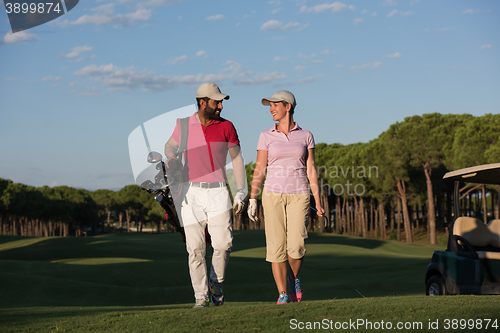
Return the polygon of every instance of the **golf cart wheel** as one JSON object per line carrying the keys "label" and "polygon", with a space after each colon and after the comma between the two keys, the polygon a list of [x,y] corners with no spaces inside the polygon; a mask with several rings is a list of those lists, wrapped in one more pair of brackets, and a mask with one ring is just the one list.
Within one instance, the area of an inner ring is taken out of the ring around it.
{"label": "golf cart wheel", "polygon": [[445,295],[447,294],[445,286],[443,280],[440,276],[436,275],[433,275],[428,281],[426,287],[426,295],[433,296]]}

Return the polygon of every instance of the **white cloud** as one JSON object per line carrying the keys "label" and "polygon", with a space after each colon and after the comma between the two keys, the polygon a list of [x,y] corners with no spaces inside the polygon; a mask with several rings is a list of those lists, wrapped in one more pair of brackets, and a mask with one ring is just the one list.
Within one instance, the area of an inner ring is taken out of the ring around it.
{"label": "white cloud", "polygon": [[395,9],[396,10],[391,11],[387,16],[387,17],[391,17],[397,14],[398,12],[399,14],[399,11]]}
{"label": "white cloud", "polygon": [[79,62],[85,60],[89,60],[96,59],[97,57],[97,55],[93,54],[95,55],[92,55],[88,57],[84,58],[80,58],[75,61]]}
{"label": "white cloud", "polygon": [[272,60],[275,61],[280,61],[278,62],[288,61],[288,57],[281,57],[277,56]]}
{"label": "white cloud", "polygon": [[466,9],[468,10],[464,10],[463,13],[464,14],[474,14],[482,12],[478,9]]}
{"label": "white cloud", "polygon": [[39,81],[48,82],[58,82],[63,80],[63,78],[61,77],[53,77],[49,75],[49,76],[43,78]]}
{"label": "white cloud", "polygon": [[299,31],[308,26],[308,24],[301,24],[294,22],[290,22],[286,24],[282,22],[275,20],[270,20],[266,22],[261,26],[261,30],[268,31],[285,31],[291,29],[295,31]]}
{"label": "white cloud", "polygon": [[248,78],[240,79],[235,80],[234,83],[238,85],[252,85],[268,83],[275,80],[278,80],[286,78],[286,74],[276,71],[275,72],[267,73],[258,73],[254,75],[251,73],[248,74],[252,75]]}
{"label": "white cloud", "polygon": [[205,19],[207,20],[220,20],[224,18],[224,15],[220,14],[215,15],[211,16],[210,16]]}
{"label": "white cloud", "polygon": [[181,56],[169,59],[167,62],[168,64],[173,65],[177,64],[178,63],[186,61],[188,59],[187,55],[183,55]]}
{"label": "white cloud", "polygon": [[410,6],[412,6],[418,3],[419,2],[421,1],[419,0],[411,0],[410,2]]}
{"label": "white cloud", "polygon": [[276,86],[287,86],[304,84],[312,82],[320,78],[324,77],[324,75],[320,75],[311,76],[297,80],[298,81],[288,82],[284,82],[279,84],[273,85]]}
{"label": "white cloud", "polygon": [[88,97],[89,96],[94,96],[100,94],[101,92],[100,90],[94,87],[86,87],[83,91],[78,94],[80,96]]}
{"label": "white cloud", "polygon": [[343,3],[339,2],[334,2],[332,3],[326,3],[319,5],[314,6],[312,7],[302,6],[300,10],[300,12],[309,12],[318,13],[329,10],[333,13],[339,12],[345,10],[350,9],[354,11],[355,7],[351,5],[347,5]]}
{"label": "white cloud", "polygon": [[111,74],[117,67],[112,64],[108,64],[110,65],[102,65],[98,67],[94,65],[87,66],[74,73],[77,75],[94,76],[95,76]]}
{"label": "white cloud", "polygon": [[444,28],[438,29],[438,31],[442,31],[440,32],[453,30],[456,28],[452,27],[446,27]]}
{"label": "white cloud", "polygon": [[402,54],[398,52],[395,52],[397,53],[387,55],[387,57],[392,58],[398,58],[402,56]]}
{"label": "white cloud", "polygon": [[10,82],[18,81],[18,78],[10,77],[9,77],[5,79],[5,81]]}
{"label": "white cloud", "polygon": [[196,55],[198,57],[202,57],[206,58],[207,56],[207,55],[206,51],[202,50],[201,50],[197,52]]}
{"label": "white cloud", "polygon": [[265,30],[269,31],[274,30],[279,30],[279,29],[282,24],[283,23],[276,20],[269,20],[261,26],[261,30]]}
{"label": "white cloud", "polygon": [[366,9],[364,10],[363,10],[361,14],[369,14],[371,16],[377,16],[377,14],[378,13],[374,12],[371,14],[368,13],[370,12]]}
{"label": "white cloud", "polygon": [[490,48],[491,48],[494,46],[490,44],[485,44],[481,46],[481,49]]}
{"label": "white cloud", "polygon": [[363,69],[370,68],[377,68],[381,66],[382,64],[382,62],[372,62],[374,63],[365,64],[357,66],[353,66],[352,65],[351,70]]}
{"label": "white cloud", "polygon": [[325,48],[322,52],[322,54],[333,54],[337,51],[333,51],[325,47]]}
{"label": "white cloud", "polygon": [[317,56],[317,55],[318,54],[314,53],[310,55],[299,54],[298,57],[304,59],[313,58]]}
{"label": "white cloud", "polygon": [[233,61],[226,61],[226,68],[222,69],[219,73],[201,74],[194,74],[179,76],[156,76],[153,72],[146,70],[137,70],[132,66],[125,68],[121,68],[112,64],[98,66],[92,65],[82,68],[73,74],[80,76],[86,76],[95,81],[107,86],[109,91],[131,90],[141,88],[145,91],[155,92],[174,88],[180,84],[197,84],[209,81],[216,82],[220,82],[224,80],[232,79],[235,84],[243,85],[252,84],[259,84],[281,79],[287,76],[283,73],[279,72],[265,73],[258,73],[254,74],[250,71],[244,71],[241,65]]}
{"label": "white cloud", "polygon": [[15,33],[9,32],[5,35],[3,39],[3,43],[8,44],[20,43],[24,43],[38,41],[39,37],[36,35],[30,32],[26,31],[21,31]]}
{"label": "white cloud", "polygon": [[297,65],[294,69],[299,72],[302,73],[306,68],[305,66]]}
{"label": "white cloud", "polygon": [[138,71],[132,66],[125,68],[118,67],[112,64],[98,66],[92,65],[83,68],[76,72],[75,75],[84,76],[89,76],[93,79],[107,86],[109,90],[115,91],[136,89],[137,88],[143,86],[145,90],[154,91],[164,90],[173,87],[168,77],[164,76],[153,76],[153,72],[144,70],[142,71]]}
{"label": "white cloud", "polygon": [[73,59],[78,57],[81,53],[85,52],[89,52],[93,50],[93,47],[87,46],[77,46],[79,47],[74,47],[74,48],[70,50],[70,52],[64,55],[61,55],[60,57],[69,59]]}
{"label": "white cloud", "polygon": [[399,12],[401,11],[394,9],[396,10],[391,11],[387,16],[387,17],[391,17],[397,14],[399,14],[401,16],[407,16],[415,14],[415,12],[413,11],[403,12]]}
{"label": "white cloud", "polygon": [[127,26],[133,23],[149,20],[152,10],[150,9],[139,9],[135,12],[126,14],[114,14],[114,4],[111,3],[91,9],[96,14],[88,15],[84,15],[74,21],[70,21],[66,20],[62,22],[58,23],[58,25],[64,28],[73,25],[78,25],[93,24],[99,26],[109,25],[118,26]]}
{"label": "white cloud", "polygon": [[398,4],[399,1],[400,3],[400,0],[385,0],[384,5],[389,6],[394,6]]}
{"label": "white cloud", "polygon": [[362,20],[364,19],[359,18],[355,18],[354,20],[353,18],[353,23],[356,25],[364,21]]}
{"label": "white cloud", "polygon": [[[172,5],[180,2],[183,0],[149,0],[147,1],[138,3],[137,6],[138,8],[153,7],[163,6]],[[118,2],[130,2],[130,0],[122,0]]]}

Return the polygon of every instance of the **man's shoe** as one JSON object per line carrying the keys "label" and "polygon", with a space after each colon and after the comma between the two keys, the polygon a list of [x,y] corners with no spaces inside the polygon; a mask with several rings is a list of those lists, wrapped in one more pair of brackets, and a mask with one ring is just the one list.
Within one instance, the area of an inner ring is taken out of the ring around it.
{"label": "man's shoe", "polygon": [[297,276],[294,281],[292,279],[290,275],[288,276],[288,280],[290,287],[290,297],[293,303],[294,302],[300,302],[302,299],[302,293],[300,280]]}
{"label": "man's shoe", "polygon": [[276,304],[280,305],[281,304],[285,304],[289,303],[289,298],[286,292],[283,291],[280,295],[278,300]]}
{"label": "man's shoe", "polygon": [[225,300],[224,292],[223,291],[222,285],[221,283],[217,283],[210,280],[209,286],[210,286],[211,297],[210,298],[212,302],[215,306],[219,306],[224,304]]}
{"label": "man's shoe", "polygon": [[208,299],[197,299],[195,305],[194,304],[193,308],[202,308],[207,307],[209,306],[209,302]]}

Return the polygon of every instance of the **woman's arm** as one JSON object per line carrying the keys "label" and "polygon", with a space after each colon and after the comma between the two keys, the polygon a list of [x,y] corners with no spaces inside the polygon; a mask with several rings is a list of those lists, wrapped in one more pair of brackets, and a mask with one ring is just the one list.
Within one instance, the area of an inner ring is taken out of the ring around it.
{"label": "woman's arm", "polygon": [[306,163],[307,171],[307,175],[309,182],[311,191],[315,200],[317,212],[318,216],[323,216],[324,210],[321,204],[320,197],[320,192],[318,180],[317,171],[315,165],[314,149],[308,149],[308,154]]}
{"label": "woman's arm", "polygon": [[257,150],[257,157],[256,164],[251,185],[251,189],[250,196],[251,199],[256,199],[259,194],[260,188],[264,177],[267,164],[268,152],[265,150]]}

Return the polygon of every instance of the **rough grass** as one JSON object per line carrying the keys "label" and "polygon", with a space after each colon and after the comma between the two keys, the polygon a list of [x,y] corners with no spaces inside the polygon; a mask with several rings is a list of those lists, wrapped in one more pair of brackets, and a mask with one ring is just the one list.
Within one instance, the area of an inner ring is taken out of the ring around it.
{"label": "rough grass", "polygon": [[[500,302],[497,296],[471,296],[425,297],[424,274],[433,251],[443,248],[327,234],[311,234],[307,242],[308,250],[301,275],[304,294],[304,302],[280,306],[274,305],[278,296],[273,280],[269,263],[265,262],[265,241],[263,231],[237,231],[234,236],[234,245],[224,286],[227,298],[225,306],[191,310],[194,301],[187,268],[187,254],[179,234],[127,234],[80,238],[28,238],[0,236],[0,332],[88,331],[169,332],[215,331],[220,332],[290,331],[291,321],[331,323],[361,320],[376,322],[421,322],[425,330],[431,321],[449,319],[490,319],[498,315]],[[370,331],[369,327],[361,326],[357,331]]]}

